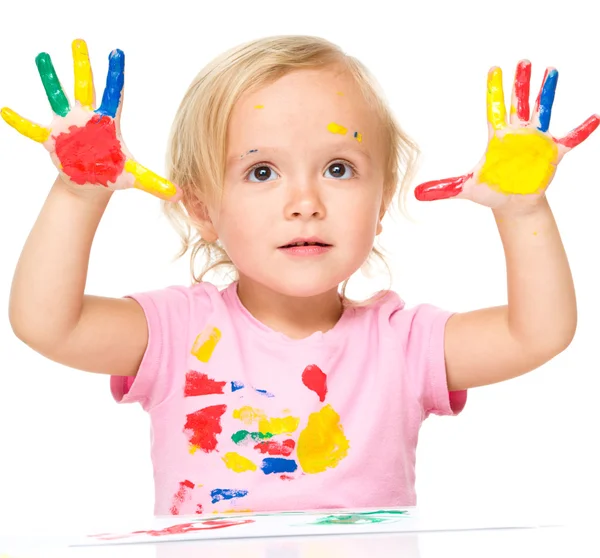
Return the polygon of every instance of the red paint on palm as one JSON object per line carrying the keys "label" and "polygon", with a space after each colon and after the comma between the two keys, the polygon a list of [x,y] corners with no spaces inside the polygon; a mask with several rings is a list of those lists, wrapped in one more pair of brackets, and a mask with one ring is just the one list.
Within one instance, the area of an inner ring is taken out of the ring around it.
{"label": "red paint on palm", "polygon": [[226,383],[225,381],[217,381],[208,377],[205,373],[190,370],[186,375],[186,381],[184,389],[184,395],[185,397],[224,393],[223,389]]}
{"label": "red paint on palm", "polygon": [[327,384],[326,386],[327,377],[317,365],[308,365],[303,372],[302,376],[302,380],[305,386],[316,393],[319,397],[320,401],[323,402],[327,393]]}
{"label": "red paint on palm", "polygon": [[261,442],[254,446],[254,449],[259,451],[264,454],[274,455],[289,456],[293,451],[295,447],[295,441],[291,439],[287,439],[282,442],[271,441]]}
{"label": "red paint on palm", "polygon": [[80,185],[89,184],[98,184],[107,187],[109,182],[114,183],[122,172],[126,161],[120,141],[117,137],[115,124],[113,119],[105,115],[95,115],[83,127],[71,126],[68,132],[62,133],[55,138],[55,151],[61,165],[61,170],[75,183]]}
{"label": "red paint on palm", "polygon": [[216,405],[204,408],[187,415],[187,420],[184,427],[184,431],[188,434],[190,444],[208,453],[215,450],[217,443],[216,435],[222,433],[221,418],[226,410],[227,406],[223,404],[221,405]]}
{"label": "red paint on palm", "polygon": [[414,193],[416,198],[420,201],[432,201],[454,197],[461,193],[463,184],[470,178],[471,178],[473,174],[463,175],[463,176],[444,179],[440,180],[430,181],[417,186]]}

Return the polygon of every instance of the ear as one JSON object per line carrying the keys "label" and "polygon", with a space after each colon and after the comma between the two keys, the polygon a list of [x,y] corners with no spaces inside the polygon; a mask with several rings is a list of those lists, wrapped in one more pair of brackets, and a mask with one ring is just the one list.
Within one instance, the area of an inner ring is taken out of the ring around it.
{"label": "ear", "polygon": [[205,242],[212,243],[218,239],[218,234],[214,226],[210,217],[207,205],[198,199],[195,199],[188,203],[186,208],[194,223],[198,229],[202,238]]}
{"label": "ear", "polygon": [[379,235],[382,231],[382,224],[381,220],[379,220],[377,226],[376,231],[376,235]]}

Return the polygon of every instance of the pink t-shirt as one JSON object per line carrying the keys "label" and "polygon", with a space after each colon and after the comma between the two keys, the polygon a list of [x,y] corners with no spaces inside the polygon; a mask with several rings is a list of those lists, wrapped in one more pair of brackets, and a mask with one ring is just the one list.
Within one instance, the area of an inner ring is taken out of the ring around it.
{"label": "pink t-shirt", "polygon": [[444,359],[444,328],[450,313],[426,304],[407,309],[394,291],[366,307],[346,309],[335,327],[325,333],[316,332],[304,339],[292,339],[263,325],[246,310],[237,296],[237,282],[222,290],[207,282],[188,287],[177,286],[133,296],[145,311],[149,328],[149,343],[136,377],[111,377],[111,392],[118,403],[139,402],[151,417],[156,515],[328,508],[353,508],[415,505],[415,454],[420,425],[429,414],[450,415],[460,412],[466,401],[466,392],[448,392]]}

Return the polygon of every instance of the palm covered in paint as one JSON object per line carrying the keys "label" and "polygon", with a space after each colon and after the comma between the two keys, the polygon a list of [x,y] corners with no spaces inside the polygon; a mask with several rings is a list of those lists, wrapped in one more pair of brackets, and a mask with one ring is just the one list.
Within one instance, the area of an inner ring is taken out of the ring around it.
{"label": "palm covered in paint", "polygon": [[543,195],[553,178],[557,165],[565,154],[586,139],[600,125],[600,116],[594,115],[564,137],[557,139],[548,132],[558,75],[554,68],[547,69],[531,117],[529,107],[531,64],[524,59],[517,66],[513,88],[510,115],[507,123],[501,68],[494,67],[488,72],[487,90],[488,144],[485,154],[472,171],[465,175],[423,183],[414,190],[417,200],[426,201],[456,197],[468,199],[489,207],[496,208],[519,201],[533,201]]}
{"label": "palm covered in paint", "polygon": [[36,64],[54,115],[51,125],[46,127],[35,124],[6,107],[1,110],[1,117],[10,125],[23,135],[40,143],[49,151],[53,162],[66,182],[77,187],[104,187],[114,190],[135,187],[162,199],[176,201],[179,197],[179,191],[175,185],[144,167],[133,159],[121,136],[120,125],[124,79],[124,53],[118,49],[110,53],[107,81],[100,107],[95,110],[95,95],[92,72],[86,43],[82,40],[76,40],[72,43],[75,83],[75,104],[71,107],[56,74],[50,57],[46,52],[36,56]]}

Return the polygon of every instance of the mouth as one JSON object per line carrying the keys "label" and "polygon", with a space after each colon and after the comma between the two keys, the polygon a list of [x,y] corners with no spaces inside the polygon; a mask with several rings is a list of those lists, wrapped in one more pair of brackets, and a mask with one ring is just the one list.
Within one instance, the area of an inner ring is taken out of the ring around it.
{"label": "mouth", "polygon": [[286,244],[278,247],[283,249],[286,248],[290,248],[302,246],[332,247],[332,245],[324,242],[320,239],[316,238],[308,238],[304,239],[302,238],[298,238],[292,240]]}

